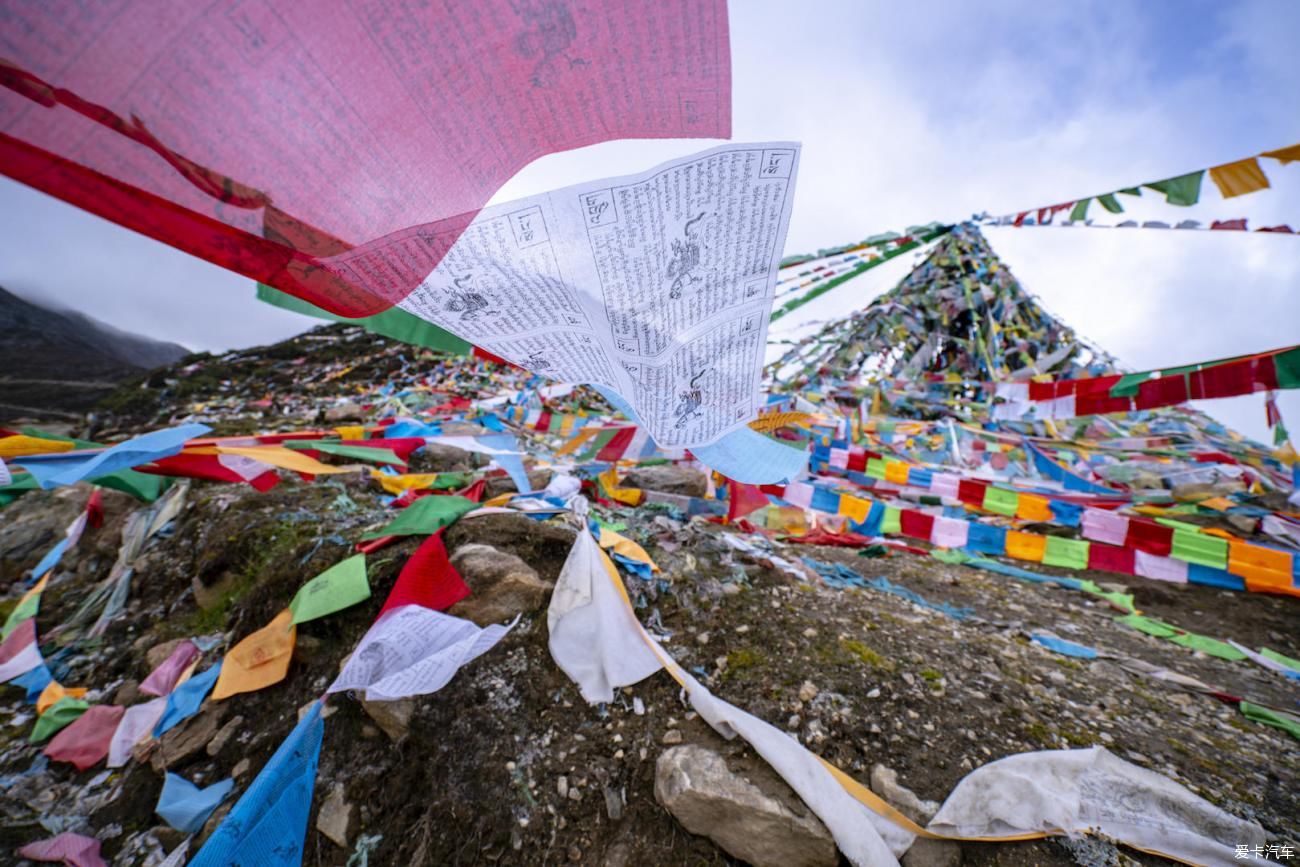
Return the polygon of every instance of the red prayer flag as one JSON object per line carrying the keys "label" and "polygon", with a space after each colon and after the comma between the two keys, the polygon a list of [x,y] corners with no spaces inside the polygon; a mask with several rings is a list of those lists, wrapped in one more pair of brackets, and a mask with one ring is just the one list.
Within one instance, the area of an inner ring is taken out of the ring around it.
{"label": "red prayer flag", "polygon": [[390,4],[372,0],[322,5],[276,0],[163,5],[126,0],[108,4],[38,3],[9,10],[0,81],[0,172],[74,205],[347,317],[378,313],[401,300],[430,273],[475,214],[507,179],[540,155],[620,138],[730,137],[730,69],[725,0],[666,0],[651,4],[578,4],[501,0],[453,4]]}
{"label": "red prayer flag", "polygon": [[436,610],[443,611],[470,595],[470,590],[449,560],[440,530],[426,539],[404,565],[379,614],[403,605],[414,604]]}
{"label": "red prayer flag", "polygon": [[1130,518],[1126,540],[1127,545],[1150,554],[1167,557],[1171,553],[1173,536],[1173,529],[1169,527],[1139,518]]}
{"label": "red prayer flag", "polygon": [[1088,549],[1088,568],[1092,570],[1107,571],[1129,575],[1135,575],[1135,554],[1134,549],[1109,545],[1097,542],[1091,542]]}
{"label": "red prayer flag", "polygon": [[769,499],[758,486],[739,482],[728,479],[728,510],[727,519],[728,523],[734,522],[769,504]]}
{"label": "red prayer flag", "polygon": [[915,510],[903,508],[900,512],[900,529],[902,534],[909,537],[927,541],[931,538],[934,522],[934,516]]}
{"label": "red prayer flag", "polygon": [[86,510],[87,514],[87,522],[91,528],[98,528],[102,526],[104,514],[103,515],[102,494],[100,488],[94,488],[87,502]]}

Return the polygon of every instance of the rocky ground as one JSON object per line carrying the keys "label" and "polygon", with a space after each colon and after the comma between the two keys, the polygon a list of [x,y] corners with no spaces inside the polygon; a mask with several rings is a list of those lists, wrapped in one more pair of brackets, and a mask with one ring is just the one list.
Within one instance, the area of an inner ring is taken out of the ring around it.
{"label": "rocky ground", "polygon": [[[781,727],[921,821],[972,768],[1028,750],[1103,745],[1120,757],[1168,776],[1236,815],[1258,820],[1277,841],[1300,844],[1300,744],[1284,732],[1253,723],[1228,706],[1131,672],[1112,659],[1085,661],[1058,656],[1027,640],[1040,627],[1102,651],[1153,663],[1260,702],[1295,708],[1296,690],[1281,676],[1248,663],[1217,660],[1115,623],[1116,612],[1092,596],[903,553],[868,558],[846,549],[776,544],[780,556],[844,565],[866,578],[883,576],[930,601],[971,609],[963,620],[877,590],[835,588],[798,579],[724,543],[725,528],[660,507],[596,509],[644,546],[663,571],[653,581],[625,578],[640,615],[675,657],[721,698]],[[461,520],[446,533],[447,548],[474,594],[450,612],[487,624],[520,612],[519,626],[436,695],[380,705],[340,695],[330,700],[305,864],[338,866],[363,849],[372,864],[742,864],[835,865],[838,857],[825,829],[743,743],[723,741],[685,705],[674,682],[661,672],[604,706],[588,706],[548,655],[545,608],[574,534],[564,520],[491,515]],[[179,637],[212,635],[219,640],[213,656],[267,622],[306,580],[346,556],[361,533],[387,522],[377,485],[359,474],[284,483],[264,495],[242,486],[194,482],[174,527],[152,541],[137,566],[126,612],[101,639],[58,651],[58,639],[43,640],[44,654],[66,668],[63,683],[92,687],[91,700],[130,704],[140,681]],[[233,775],[241,793],[368,628],[417,539],[408,539],[370,556],[371,600],[302,626],[288,679],[272,688],[212,703],[115,773],[46,764],[26,740],[34,713],[12,686],[0,690],[0,853],[62,829],[96,835],[113,864],[153,864],[182,839],[152,812],[166,769],[204,785]],[[165,375],[118,397],[114,417],[121,426],[160,422],[195,400],[224,415],[224,434],[274,426],[248,398],[298,389],[275,406],[328,390],[336,407],[364,376],[375,382],[411,361],[366,336],[360,365],[335,377],[320,359],[294,364],[304,349],[263,352],[255,385],[236,359],[212,363],[202,390]],[[1184,628],[1300,657],[1300,608],[1296,600],[1093,574],[1098,582],[1125,580],[1143,612]],[[28,494],[0,513],[0,585],[13,588],[0,616],[17,601],[17,584],[86,502],[80,488]],[[133,499],[105,491],[106,522],[65,559],[42,600],[37,632],[49,635],[110,570]],[[1098,841],[923,846],[908,854],[908,864],[1113,864],[1161,860]],[[445,448],[413,458],[412,473],[469,469],[482,458]],[[674,789],[673,776],[688,772],[709,784],[689,797]]]}

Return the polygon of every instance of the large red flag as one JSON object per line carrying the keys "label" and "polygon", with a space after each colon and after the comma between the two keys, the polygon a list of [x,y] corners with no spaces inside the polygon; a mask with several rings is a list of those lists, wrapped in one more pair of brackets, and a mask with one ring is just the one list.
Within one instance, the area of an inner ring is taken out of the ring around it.
{"label": "large red flag", "polygon": [[470,590],[449,560],[440,530],[426,539],[404,565],[395,584],[381,609],[380,614],[398,606],[414,604],[440,611],[444,611],[470,594]]}
{"label": "large red flag", "polygon": [[375,0],[322,4],[274,0],[150,3],[139,0],[54,0],[31,4],[0,2],[0,171],[25,184],[342,315],[362,317],[395,305],[428,275],[475,214],[504,182],[529,162],[545,154],[619,138],[730,137],[730,70],[725,0],[579,4],[570,0],[468,0],[430,4],[416,0]]}

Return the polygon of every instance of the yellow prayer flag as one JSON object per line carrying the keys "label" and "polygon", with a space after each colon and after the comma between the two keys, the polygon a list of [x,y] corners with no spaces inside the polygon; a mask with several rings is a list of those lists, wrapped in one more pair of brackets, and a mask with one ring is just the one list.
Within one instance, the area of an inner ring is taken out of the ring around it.
{"label": "yellow prayer flag", "polygon": [[70,451],[76,447],[74,443],[37,437],[33,437],[19,434],[0,438],[0,458],[20,457],[51,453],[60,453]]}
{"label": "yellow prayer flag", "polygon": [[556,453],[558,455],[566,455],[575,451],[588,440],[598,433],[598,429],[594,426],[588,426],[579,430],[578,434],[559,448]]}
{"label": "yellow prayer flag", "polygon": [[839,513],[856,523],[861,523],[866,521],[871,505],[871,501],[847,495],[840,495]]}
{"label": "yellow prayer flag", "polygon": [[268,625],[246,637],[227,653],[211,697],[215,701],[232,695],[260,690],[279,682],[286,676],[296,640],[296,627],[293,622],[293,612],[286,607]]}
{"label": "yellow prayer flag", "polygon": [[633,560],[649,565],[654,572],[659,572],[660,568],[653,561],[643,547],[634,541],[614,531],[601,526],[599,544],[601,548],[610,549],[616,553]]}
{"label": "yellow prayer flag", "polygon": [[420,490],[428,488],[435,484],[439,474],[435,473],[417,474],[403,474],[393,475],[371,470],[371,477],[379,482],[381,486],[386,492],[397,495],[412,489]]}
{"label": "yellow prayer flag", "polygon": [[350,440],[363,440],[365,437],[365,425],[347,425],[345,426],[339,426],[334,428],[335,433],[337,433],[341,439]]}
{"label": "yellow prayer flag", "polygon": [[885,480],[893,484],[902,485],[908,485],[909,468],[906,463],[898,461],[887,461],[885,468]]}
{"label": "yellow prayer flag", "polygon": [[[218,454],[227,454],[244,456],[282,469],[313,475],[338,474],[352,472],[352,468],[327,465],[309,456],[283,446],[217,446],[213,451]],[[213,453],[203,449],[193,449],[194,453]]]}
{"label": "yellow prayer flag", "polygon": [[1209,169],[1210,175],[1225,199],[1253,192],[1270,186],[1269,181],[1262,171],[1256,158],[1251,158],[1215,167]]}

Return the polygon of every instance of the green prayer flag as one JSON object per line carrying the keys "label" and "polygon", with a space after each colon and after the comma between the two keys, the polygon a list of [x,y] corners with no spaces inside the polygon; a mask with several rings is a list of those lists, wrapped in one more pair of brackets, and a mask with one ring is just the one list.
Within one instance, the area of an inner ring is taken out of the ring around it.
{"label": "green prayer flag", "polygon": [[1155,519],[1157,523],[1171,528],[1176,531],[1180,530],[1192,533],[1199,533],[1199,526],[1195,524],[1170,518],[1164,516],[1160,516]]}
{"label": "green prayer flag", "polygon": [[998,514],[1014,517],[1018,508],[1019,493],[1002,489],[991,485],[986,488],[982,506],[984,510]]}
{"label": "green prayer flag", "polygon": [[1128,626],[1146,634],[1161,638],[1171,638],[1178,635],[1179,631],[1171,626],[1135,613],[1115,619],[1117,622]]}
{"label": "green prayer flag", "polygon": [[1109,397],[1133,397],[1138,394],[1139,386],[1144,382],[1152,378],[1154,372],[1148,371],[1144,372],[1123,375],[1111,388],[1109,392]]}
{"label": "green prayer flag", "polygon": [[896,535],[901,533],[901,511],[894,507],[886,506],[882,521],[881,530],[882,535],[887,534],[894,534]]}
{"label": "green prayer flag", "polygon": [[0,631],[0,640],[7,639],[11,632],[23,622],[35,616],[38,612],[42,593],[37,593],[21,601],[10,613]]}
{"label": "green prayer flag", "polygon": [[397,307],[393,307],[374,315],[356,319],[339,316],[301,299],[259,282],[255,296],[260,300],[278,307],[321,319],[358,325],[369,331],[409,344],[460,355],[468,355],[472,350],[472,344],[439,327]]}
{"label": "green prayer flag", "polygon": [[1123,208],[1112,193],[1101,195],[1097,197],[1098,202],[1110,213],[1123,213]]}
{"label": "green prayer flag", "polygon": [[1246,658],[1245,654],[1225,642],[1213,638],[1192,633],[1181,633],[1168,638],[1173,642],[1182,646],[1219,658],[1231,661],[1238,661]]}
{"label": "green prayer flag", "polygon": [[1131,612],[1135,612],[1135,605],[1133,595],[1115,591],[1097,592],[1095,595],[1106,600],[1121,610]]}
{"label": "green prayer flag", "polygon": [[1204,170],[1144,185],[1165,194],[1167,203],[1172,205],[1187,206],[1195,205],[1198,201]]}
{"label": "green prayer flag", "polygon": [[429,495],[420,498],[400,512],[396,519],[382,529],[365,534],[361,539],[366,540],[393,535],[430,535],[453,523],[466,513],[478,507],[477,503],[464,497],[456,495]]}
{"label": "green prayer flag", "polygon": [[865,473],[868,476],[875,479],[882,480],[886,479],[886,464],[883,459],[875,458],[868,458]]}
{"label": "green prayer flag", "polygon": [[1132,188],[1125,188],[1118,191],[1120,193],[1141,197],[1141,189],[1138,187],[1134,187]]}
{"label": "green prayer flag", "polygon": [[1228,540],[1195,531],[1190,532],[1181,528],[1175,528],[1173,535],[1171,555],[1179,560],[1218,569],[1226,569],[1228,557]]}
{"label": "green prayer flag", "polygon": [[1239,710],[1248,718],[1254,721],[1286,731],[1296,739],[1300,739],[1300,721],[1290,715],[1278,713],[1245,700],[1239,703]]}
{"label": "green prayer flag", "polygon": [[1286,389],[1300,388],[1300,347],[1286,351],[1272,356],[1279,388]]}
{"label": "green prayer flag", "polygon": [[80,717],[89,707],[89,703],[83,700],[65,696],[46,709],[45,713],[39,716],[29,738],[30,743],[39,743],[47,739]]}
{"label": "green prayer flag", "polygon": [[371,592],[366,573],[365,554],[357,554],[334,565],[302,586],[290,602],[293,623],[298,624],[334,613],[369,598]]}
{"label": "green prayer flag", "polygon": [[1087,211],[1092,198],[1085,198],[1076,203],[1070,213],[1069,218],[1070,221],[1085,221]]}
{"label": "green prayer flag", "polygon": [[1300,660],[1293,659],[1268,648],[1260,648],[1260,655],[1273,661],[1287,666],[1300,673]]}
{"label": "green prayer flag", "polygon": [[1090,543],[1080,540],[1063,538],[1054,536],[1048,536],[1042,564],[1046,565],[1074,569],[1087,569]]}
{"label": "green prayer flag", "polygon": [[289,440],[283,444],[291,449],[302,450],[313,450],[342,457],[372,461],[378,463],[402,465],[406,464],[389,448],[342,444],[338,442],[303,440]]}

